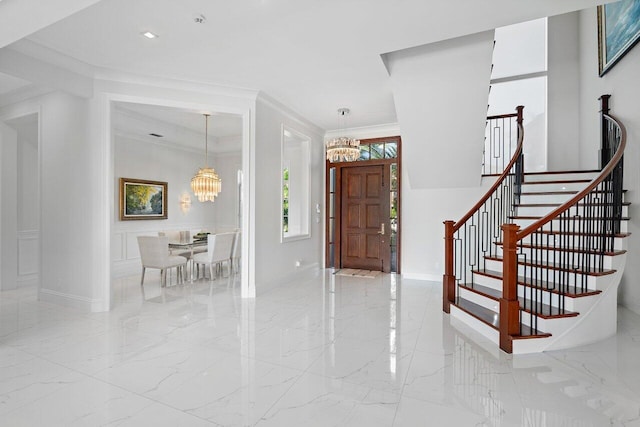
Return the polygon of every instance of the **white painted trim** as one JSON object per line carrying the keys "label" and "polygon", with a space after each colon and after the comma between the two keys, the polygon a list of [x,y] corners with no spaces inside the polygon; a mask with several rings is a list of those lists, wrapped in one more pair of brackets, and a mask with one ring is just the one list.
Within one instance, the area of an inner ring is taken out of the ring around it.
{"label": "white painted trim", "polygon": [[[185,152],[192,153],[202,153],[202,148],[196,148],[181,144],[177,144],[170,140],[158,139],[154,140],[141,138],[139,135],[135,135],[130,133],[119,130],[115,130],[112,134],[116,137],[123,138],[153,146],[164,148],[172,150]],[[208,151],[213,152],[213,149]]]}
{"label": "white painted trim", "polygon": [[[192,110],[213,111],[241,115],[243,124],[242,147],[242,165],[243,175],[242,198],[243,202],[242,251],[241,298],[254,298],[256,294],[255,287],[255,193],[255,177],[253,172],[255,168],[255,119],[252,113],[255,109],[255,98],[246,95],[244,100],[249,102],[244,105],[233,105],[216,103],[204,104],[200,102],[179,101],[165,96],[157,97],[150,97],[105,91],[100,94],[104,100],[102,106],[106,109],[103,123],[104,129],[102,140],[103,147],[105,151],[105,160],[103,164],[106,169],[103,181],[105,192],[104,199],[108,205],[104,209],[108,213],[102,222],[105,226],[106,240],[105,249],[106,253],[104,265],[109,267],[105,273],[106,283],[99,285],[102,290],[103,298],[107,311],[110,306],[111,272],[111,233],[115,230],[114,197],[114,145],[112,124],[112,106],[114,102],[129,102],[178,108]],[[195,94],[202,93],[202,88],[198,86],[193,86]],[[150,79],[144,79],[140,82],[148,87]]]}
{"label": "white painted trim", "polygon": [[349,136],[358,139],[364,139],[388,137],[401,135],[400,127],[398,123],[388,123],[390,124],[385,124],[363,127],[359,127],[342,129],[330,130],[325,133],[324,138],[325,141],[336,137],[345,136]]}
{"label": "white painted trim", "polygon": [[99,299],[93,299],[60,292],[44,288],[40,288],[38,294],[38,300],[81,310],[87,312],[93,312],[102,311],[103,301]]}
{"label": "white painted trim", "polygon": [[[17,249],[18,251],[18,281],[33,280],[34,275],[37,278],[39,272],[38,268],[38,264],[36,264],[35,269],[31,271],[20,271],[20,255],[22,252],[22,243],[26,241],[33,240],[37,241],[37,247],[39,247],[40,234],[38,230],[24,230],[22,231],[18,231],[17,235],[18,245]],[[38,256],[38,250],[36,247],[36,252],[34,255]]]}
{"label": "white painted trim", "polygon": [[427,274],[417,273],[401,273],[401,277],[404,279],[420,280],[427,281],[442,282],[442,275]]}
{"label": "white painted trim", "polygon": [[259,288],[261,295],[276,288],[280,285],[288,282],[305,280],[323,274],[324,270],[321,267],[319,262],[307,264],[302,266],[291,273],[272,282],[263,282],[259,283]]}
{"label": "white painted trim", "polygon": [[[307,128],[312,132],[319,136],[324,135],[324,130],[311,122],[298,113],[271,97],[263,92],[260,92],[257,97],[256,101],[279,112],[298,124]],[[288,126],[292,126],[289,123]],[[306,132],[300,132],[304,134]]]}

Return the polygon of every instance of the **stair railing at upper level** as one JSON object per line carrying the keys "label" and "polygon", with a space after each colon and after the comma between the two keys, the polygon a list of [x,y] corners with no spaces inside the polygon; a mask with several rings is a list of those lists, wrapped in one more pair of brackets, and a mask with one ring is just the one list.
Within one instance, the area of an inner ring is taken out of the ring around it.
{"label": "stair railing at upper level", "polygon": [[[455,302],[458,284],[472,284],[472,270],[477,269],[484,269],[485,256],[495,255],[497,249],[493,242],[502,236],[501,226],[510,220],[520,196],[523,173],[523,150],[524,130],[522,125],[523,117],[523,106],[518,106],[515,114],[487,117],[487,128],[504,141],[517,141],[511,157],[492,186],[473,208],[458,221],[445,221],[445,271],[443,277],[443,310],[449,314],[451,303]],[[488,142],[494,145],[494,140],[490,138]]]}
{"label": "stair railing at upper level", "polygon": [[[587,187],[559,207],[522,230],[516,224],[504,224],[503,229],[503,290],[500,302],[500,347],[507,352],[512,352],[512,337],[522,335],[523,324],[527,325],[532,335],[536,333],[538,315],[561,314],[565,311],[564,302],[566,294],[586,294],[597,291],[587,285],[588,276],[608,274],[604,261],[606,255],[612,255],[615,250],[615,237],[619,235],[622,216],[623,172],[623,156],[626,143],[626,131],[624,125],[609,113],[608,103],[609,95],[601,96],[602,144],[601,157],[606,162],[599,175],[590,182]],[[557,299],[551,304],[543,299],[543,289]],[[524,293],[520,299],[527,306],[521,307],[518,298],[518,284],[523,285]],[[556,313],[549,313],[552,304]]]}
{"label": "stair railing at upper level", "polygon": [[486,122],[482,166],[482,175],[501,175],[513,157],[518,144],[517,119],[517,113],[511,113],[500,115],[488,116]]}

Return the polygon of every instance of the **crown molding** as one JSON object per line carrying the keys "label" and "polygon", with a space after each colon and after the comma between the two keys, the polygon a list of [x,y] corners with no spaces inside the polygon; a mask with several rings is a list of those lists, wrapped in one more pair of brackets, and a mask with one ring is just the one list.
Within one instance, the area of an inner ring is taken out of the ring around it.
{"label": "crown molding", "polygon": [[366,139],[401,135],[400,127],[398,123],[388,123],[390,124],[385,124],[370,126],[349,128],[327,131],[324,136],[325,141],[326,140],[342,136],[347,136],[358,139]]}
{"label": "crown molding", "polygon": [[306,127],[319,136],[323,135],[325,131],[320,127],[290,108],[278,101],[274,98],[261,91],[258,95],[256,102],[270,107],[278,111],[299,124]]}

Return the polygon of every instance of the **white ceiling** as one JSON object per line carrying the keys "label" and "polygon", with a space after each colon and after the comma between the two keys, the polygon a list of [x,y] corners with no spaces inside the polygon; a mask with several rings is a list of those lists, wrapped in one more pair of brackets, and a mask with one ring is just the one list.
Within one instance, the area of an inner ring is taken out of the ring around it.
{"label": "white ceiling", "polygon": [[[205,140],[205,119],[203,112],[160,106],[132,103],[117,102],[115,106],[115,112],[113,122],[114,129],[118,135],[129,137],[143,141],[173,145],[196,150],[204,150]],[[209,114],[207,136],[209,150],[213,152],[241,151],[242,119],[239,115],[206,112]],[[159,134],[161,137],[152,136],[151,133]]]}
{"label": "white ceiling", "polygon": [[1,73],[0,74],[0,94],[4,94],[12,92],[24,87],[28,86],[31,84],[30,82],[17,77]]}
{"label": "white ceiling", "polygon": [[[327,131],[341,127],[336,110],[344,106],[351,108],[348,127],[368,126],[397,122],[388,75],[379,55],[386,53],[541,17],[594,6],[598,0],[542,0],[532,1],[494,0],[490,1],[464,0],[431,1],[421,0],[328,0],[316,1],[284,0],[103,0],[81,10],[93,0],[75,1],[77,12],[34,33],[28,36],[29,40],[93,66],[138,74],[173,78],[263,91]],[[11,22],[17,27],[29,21],[29,12],[16,13]],[[139,34],[148,30],[160,35],[158,39],[148,40]],[[208,18],[204,24],[196,24],[193,18],[201,14]],[[7,3],[18,4],[17,0],[0,1],[0,14]],[[62,4],[73,0],[57,0]]]}

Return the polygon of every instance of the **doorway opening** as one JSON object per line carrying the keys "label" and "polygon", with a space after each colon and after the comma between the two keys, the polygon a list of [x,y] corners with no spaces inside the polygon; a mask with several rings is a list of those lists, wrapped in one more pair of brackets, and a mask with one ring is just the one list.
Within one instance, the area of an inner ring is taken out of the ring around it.
{"label": "doorway opening", "polygon": [[36,285],[40,289],[41,266],[40,245],[41,238],[40,173],[39,112],[34,112],[29,114],[3,119],[0,123],[0,174],[2,215],[0,215],[0,231],[2,246],[0,250],[0,290],[7,290]]}
{"label": "doorway opening", "polygon": [[326,204],[327,208],[326,225],[326,265],[336,269],[351,268],[400,273],[400,248],[401,140],[400,135],[386,138],[364,139],[360,141],[360,158],[354,162],[326,163]]}

